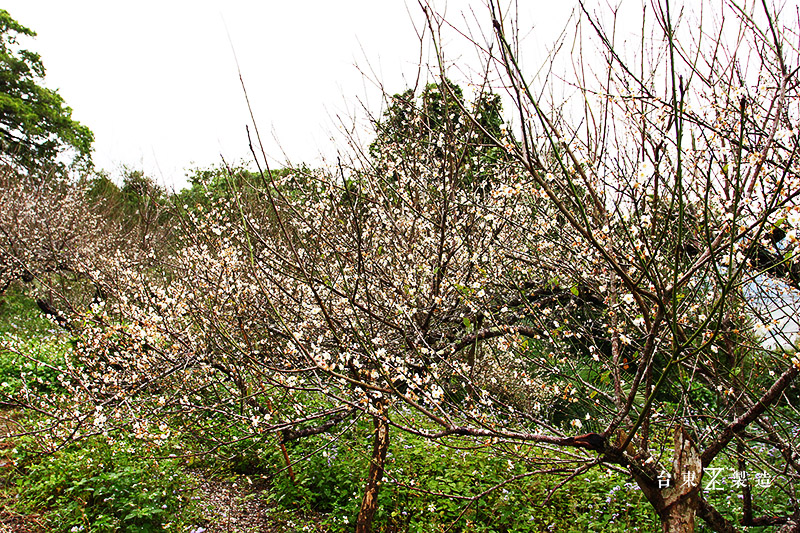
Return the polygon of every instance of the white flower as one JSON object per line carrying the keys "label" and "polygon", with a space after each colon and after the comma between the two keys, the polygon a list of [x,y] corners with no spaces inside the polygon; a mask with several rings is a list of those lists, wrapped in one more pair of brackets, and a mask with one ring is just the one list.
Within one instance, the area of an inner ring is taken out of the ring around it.
{"label": "white flower", "polygon": [[796,227],[800,227],[800,211],[796,210],[793,210],[788,213],[787,217],[787,221],[791,226]]}
{"label": "white flower", "polygon": [[782,128],[775,132],[775,139],[779,142],[783,144],[788,144],[789,140],[791,142],[792,132],[789,128]]}

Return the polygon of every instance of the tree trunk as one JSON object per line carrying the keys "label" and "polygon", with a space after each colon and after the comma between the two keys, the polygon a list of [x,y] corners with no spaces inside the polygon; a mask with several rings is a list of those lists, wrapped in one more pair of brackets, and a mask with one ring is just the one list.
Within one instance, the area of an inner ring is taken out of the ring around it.
{"label": "tree trunk", "polygon": [[663,533],[692,533],[695,528],[695,521],[701,502],[699,493],[703,471],[701,457],[690,437],[682,427],[677,426],[674,433],[674,448],[673,471],[669,480],[663,477],[656,479],[640,470],[633,471],[634,477],[645,495],[657,512],[661,520]]}
{"label": "tree trunk", "polygon": [[661,514],[662,528],[663,533],[692,533],[695,528],[695,521],[697,509],[696,503],[689,500],[683,500],[676,503],[667,509]]}
{"label": "tree trunk", "polygon": [[696,515],[700,504],[699,490],[703,469],[699,453],[691,439],[682,426],[675,429],[674,440],[673,478],[674,485],[662,493],[664,497],[664,508],[659,512],[662,522],[662,532],[667,533],[690,533],[694,531]]}
{"label": "tree trunk", "polygon": [[[389,425],[382,416],[376,415],[373,419],[374,428],[373,447],[372,456],[364,495],[357,518],[356,533],[370,533],[373,520],[377,507],[378,494],[384,471],[386,457],[389,445]],[[379,412],[383,415],[384,409],[379,407]]]}

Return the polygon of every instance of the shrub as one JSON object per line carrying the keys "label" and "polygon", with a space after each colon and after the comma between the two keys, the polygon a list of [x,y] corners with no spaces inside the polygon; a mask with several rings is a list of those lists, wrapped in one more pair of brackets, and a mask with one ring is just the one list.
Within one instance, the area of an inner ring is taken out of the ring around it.
{"label": "shrub", "polygon": [[[474,496],[499,483],[530,470],[547,468],[548,458],[496,454],[497,450],[461,449],[456,441],[445,444],[426,441],[412,435],[394,433],[373,530],[388,532],[430,532],[435,531],[474,532],[590,531],[605,532],[651,531],[658,528],[656,517],[635,483],[620,473],[600,467],[589,470],[576,481],[556,491],[547,504],[542,505],[549,493],[563,478],[555,475],[525,477],[501,487],[476,501],[465,511],[467,501],[440,496],[433,493]],[[350,531],[358,511],[370,446],[369,427],[364,423],[332,441],[329,437],[316,437],[293,443],[290,453],[295,460],[315,451],[306,461],[295,466],[297,472],[295,484],[283,472],[274,477],[272,491],[278,504],[288,509],[300,508],[327,513],[327,525],[334,531]],[[280,468],[282,460],[277,451],[270,460]]]}
{"label": "shrub", "polygon": [[[45,517],[54,531],[126,532],[183,531],[198,515],[192,499],[191,484],[176,460],[157,460],[137,455],[135,448],[125,443],[116,442],[113,446],[100,440],[86,440],[78,446],[57,452],[27,466],[17,481],[22,506],[31,509],[46,509]],[[34,455],[30,445],[21,445],[18,454],[23,464],[30,462]]]}

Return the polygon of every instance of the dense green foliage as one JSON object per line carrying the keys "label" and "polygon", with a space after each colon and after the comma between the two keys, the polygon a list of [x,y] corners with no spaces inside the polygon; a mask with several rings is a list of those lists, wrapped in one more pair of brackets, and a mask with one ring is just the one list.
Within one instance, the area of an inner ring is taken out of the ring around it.
{"label": "dense green foliage", "polygon": [[[506,150],[497,147],[497,142],[505,143],[509,148],[515,142],[505,126],[502,114],[502,105],[498,94],[480,93],[469,103],[464,96],[463,89],[449,80],[438,83],[429,83],[418,96],[412,88],[394,95],[389,106],[375,125],[376,138],[369,148],[370,154],[376,164],[388,175],[394,175],[405,166],[403,159],[413,160],[422,156],[421,150],[430,150],[435,159],[441,161],[444,172],[457,174],[462,187],[488,189],[491,175],[500,165],[509,163],[510,157]],[[401,156],[396,158],[398,169],[386,167],[382,154],[390,151]]]}
{"label": "dense green foliage", "polygon": [[39,54],[19,47],[19,37],[35,37],[35,32],[15,21],[6,10],[0,10],[0,153],[5,162],[15,167],[30,170],[63,168],[65,164],[57,157],[68,150],[74,151],[74,161],[89,164],[93,135],[90,130],[72,119],[72,112],[57,91],[43,87],[45,69]]}
{"label": "dense green foliage", "polygon": [[24,391],[29,389],[39,392],[54,392],[60,388],[59,377],[64,364],[64,356],[72,348],[69,343],[64,342],[63,334],[51,321],[44,317],[33,301],[24,295],[19,285],[13,285],[0,299],[0,340],[12,335],[21,342],[14,351],[0,349],[0,403],[13,405],[17,396]]}
{"label": "dense green foliage", "polygon": [[[527,472],[551,468],[557,463],[555,458],[529,457],[523,462],[510,449],[508,456],[498,455],[497,450],[466,448],[458,441],[430,442],[411,435],[397,434],[390,450],[384,484],[379,496],[379,508],[374,531],[434,532],[447,530],[465,532],[592,531],[608,532],[653,531],[657,523],[650,507],[633,482],[613,470],[592,469],[567,488],[556,489],[548,501],[548,496],[563,478],[556,473],[540,476],[526,476]],[[336,438],[324,437],[303,440],[290,446],[291,457],[312,456],[295,467],[299,470],[295,484],[284,472],[273,477],[272,497],[286,509],[301,508],[327,513],[330,531],[349,531],[355,520],[369,452],[369,426],[361,423]],[[267,461],[280,466],[281,458],[277,450]],[[465,500],[486,492],[497,485],[496,489],[473,501]],[[508,479],[516,476],[521,478],[505,484]]]}
{"label": "dense green foliage", "polygon": [[121,223],[127,230],[150,227],[156,225],[162,225],[168,219],[168,212],[167,207],[171,198],[167,192],[141,170],[124,167],[121,172],[121,185],[117,185],[106,173],[99,173],[87,182],[87,198],[108,217]]}
{"label": "dense green foliage", "polygon": [[42,458],[33,453],[28,455],[25,445],[18,448],[17,456],[25,473],[17,479],[22,502],[29,509],[46,510],[45,517],[53,531],[128,532],[184,531],[186,526],[198,517],[192,497],[192,485],[186,475],[180,470],[178,461],[146,459],[133,442],[117,441],[113,445],[99,440],[85,440],[80,446],[72,447]]}

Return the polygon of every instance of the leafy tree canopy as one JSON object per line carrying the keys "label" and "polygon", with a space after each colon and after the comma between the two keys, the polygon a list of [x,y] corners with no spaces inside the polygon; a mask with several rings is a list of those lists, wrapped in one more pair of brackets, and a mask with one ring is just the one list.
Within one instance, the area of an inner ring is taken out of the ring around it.
{"label": "leafy tree canopy", "polygon": [[13,19],[6,10],[0,10],[0,156],[5,163],[19,169],[33,170],[45,167],[63,169],[66,163],[58,156],[66,152],[73,152],[72,163],[89,165],[94,134],[89,129],[72,119],[72,111],[56,91],[43,86],[45,71],[41,58],[38,54],[19,47],[18,41],[19,35],[33,37],[37,34]]}
{"label": "leafy tree canopy", "polygon": [[391,97],[390,103],[380,120],[376,121],[376,138],[370,147],[370,155],[378,161],[383,160],[388,149],[396,156],[401,153],[403,158],[419,158],[421,149],[431,151],[431,156],[443,161],[449,161],[450,168],[462,176],[461,183],[465,188],[485,187],[492,171],[498,165],[510,160],[507,151],[497,145],[504,142],[509,148],[515,142],[504,126],[500,96],[491,92],[480,91],[469,101],[465,100],[463,88],[444,77],[439,83],[428,83],[418,96],[412,88]]}

